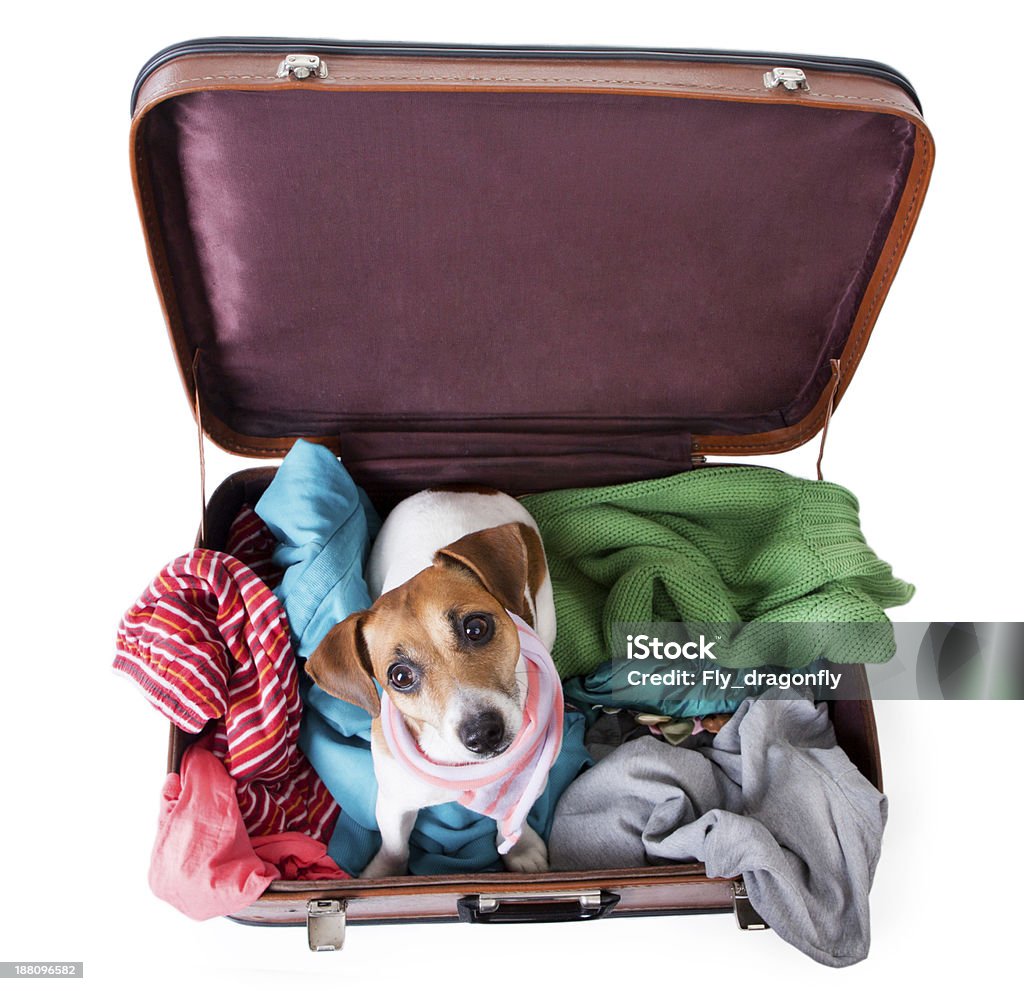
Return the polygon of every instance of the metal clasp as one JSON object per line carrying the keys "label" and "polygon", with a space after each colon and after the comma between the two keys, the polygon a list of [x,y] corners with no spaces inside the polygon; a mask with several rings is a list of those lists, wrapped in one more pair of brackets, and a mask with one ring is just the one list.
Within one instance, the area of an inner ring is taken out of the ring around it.
{"label": "metal clasp", "polygon": [[766,89],[774,89],[780,86],[789,91],[802,90],[809,90],[809,85],[804,71],[798,68],[786,67],[776,67],[764,73],[763,79]]}
{"label": "metal clasp", "polygon": [[279,65],[276,75],[281,78],[291,76],[300,80],[315,76],[319,78],[325,78],[328,74],[328,68],[326,62],[316,55],[304,54],[288,54]]}
{"label": "metal clasp", "polygon": [[747,931],[765,930],[770,928],[764,920],[753,907],[749,900],[744,881],[740,878],[733,881],[733,907],[737,923],[740,929]]}
{"label": "metal clasp", "polygon": [[345,936],[347,902],[335,899],[314,899],[307,902],[307,930],[309,950],[316,952],[341,950],[344,944]]}

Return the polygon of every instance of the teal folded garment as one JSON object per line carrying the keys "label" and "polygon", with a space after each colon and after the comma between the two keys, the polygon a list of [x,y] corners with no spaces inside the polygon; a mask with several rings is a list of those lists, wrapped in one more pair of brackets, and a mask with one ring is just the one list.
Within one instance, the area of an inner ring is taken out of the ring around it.
{"label": "teal folded garment", "polygon": [[336,457],[326,448],[298,438],[254,509],[279,541],[272,560],[286,572],[275,592],[286,608],[295,648],[300,657],[308,657],[330,629],[351,613],[371,604],[363,573],[371,542],[380,528],[380,519],[362,488],[358,488]]}
{"label": "teal folded garment", "polygon": [[[362,573],[372,540],[381,523],[364,492],[358,488],[337,458],[325,447],[298,439],[255,508],[280,542],[273,560],[287,570],[276,592],[288,616],[298,657],[308,658],[325,634],[351,613],[372,604]],[[301,674],[301,689],[304,705],[299,744],[342,809],[329,845],[329,854],[346,872],[360,874],[381,844],[375,821],[376,784],[369,744],[371,717],[364,709],[329,695]],[[410,842],[410,874],[472,873],[504,869],[496,851],[496,823],[453,802],[420,811]],[[592,762],[583,744],[584,721],[578,713],[566,713],[562,750],[550,773],[547,787],[527,819],[543,837],[549,833],[555,804],[566,786]]]}

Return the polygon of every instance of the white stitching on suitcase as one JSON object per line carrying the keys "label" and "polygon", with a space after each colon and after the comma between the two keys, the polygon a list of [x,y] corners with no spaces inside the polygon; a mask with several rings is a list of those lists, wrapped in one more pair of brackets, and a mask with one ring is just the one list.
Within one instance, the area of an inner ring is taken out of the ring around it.
{"label": "white stitching on suitcase", "polygon": [[[763,87],[741,87],[695,82],[678,82],[660,80],[556,77],[508,76],[471,76],[353,75],[343,76],[331,74],[322,82],[443,82],[466,83],[489,82],[526,84],[533,83],[557,84],[628,85],[686,90],[691,89],[737,94],[764,93]],[[147,99],[147,103],[171,90],[193,83],[220,80],[265,80],[287,83],[275,75],[250,74],[246,75],[221,74],[195,77],[174,81],[154,91]],[[812,91],[812,96],[857,103],[870,103],[889,106],[905,111],[909,109],[905,104],[890,99],[855,96]]]}

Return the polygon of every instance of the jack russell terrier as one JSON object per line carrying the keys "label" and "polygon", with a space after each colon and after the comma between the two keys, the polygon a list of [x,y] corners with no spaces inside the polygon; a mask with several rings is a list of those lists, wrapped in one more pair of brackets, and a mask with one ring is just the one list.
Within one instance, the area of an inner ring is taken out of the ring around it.
{"label": "jack russell terrier", "polygon": [[[383,845],[361,875],[370,878],[405,874],[409,839],[419,809],[455,800],[498,821],[499,851],[508,870],[526,872],[548,870],[545,841],[526,823],[526,815],[545,787],[548,771],[561,745],[563,713],[562,685],[549,656],[556,629],[551,581],[537,524],[517,500],[499,491],[453,489],[423,491],[401,502],[388,516],[371,550],[366,577],[373,604],[336,625],[307,660],[306,672],[326,692],[364,708],[372,714],[371,747],[378,786],[376,817]],[[379,697],[373,678],[384,688]]]}

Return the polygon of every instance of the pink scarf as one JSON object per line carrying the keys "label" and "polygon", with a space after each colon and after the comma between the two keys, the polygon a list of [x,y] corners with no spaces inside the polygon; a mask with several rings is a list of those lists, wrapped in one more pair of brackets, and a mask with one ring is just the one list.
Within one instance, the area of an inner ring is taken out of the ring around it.
{"label": "pink scarf", "polygon": [[562,743],[564,703],[561,682],[549,653],[534,632],[519,616],[509,613],[519,632],[521,659],[527,666],[527,692],[520,731],[505,752],[484,761],[460,764],[446,764],[433,761],[420,750],[404,719],[385,691],[381,698],[381,726],[392,755],[413,774],[437,787],[455,792],[452,799],[472,810],[495,819],[503,840],[498,849],[499,854],[507,853],[519,839],[523,823],[545,785],[548,773],[558,754]]}

